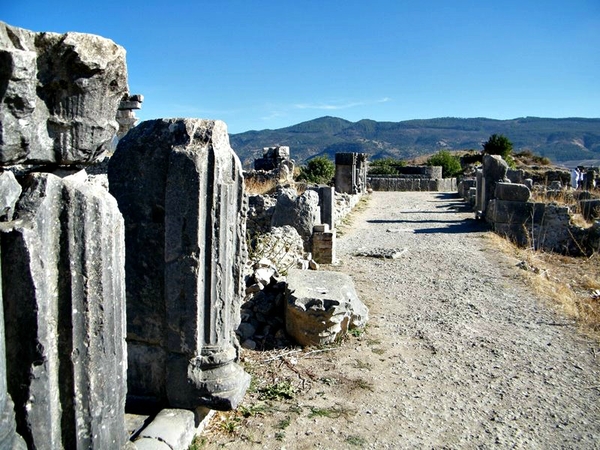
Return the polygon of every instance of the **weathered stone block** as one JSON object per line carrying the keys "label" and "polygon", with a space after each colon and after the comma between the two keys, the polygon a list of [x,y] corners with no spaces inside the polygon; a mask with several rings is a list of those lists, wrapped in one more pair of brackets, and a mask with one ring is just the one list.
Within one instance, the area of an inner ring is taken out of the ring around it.
{"label": "weathered stone block", "polygon": [[320,217],[319,196],[315,191],[309,190],[305,191],[302,195],[298,196],[294,189],[286,188],[281,188],[278,194],[277,201],[271,221],[271,227],[280,227],[289,225],[295,228],[303,239],[307,250],[309,249],[309,243],[313,231],[314,225],[321,222]]}
{"label": "weathered stone block", "polygon": [[[0,288],[0,448],[10,450],[24,450],[27,448],[21,436],[16,433],[16,427],[14,411],[14,405],[10,396],[7,391],[6,353],[5,348],[4,318],[2,292]],[[1,264],[0,266],[0,281],[1,279]],[[0,250],[0,262],[1,260],[1,248]]]}
{"label": "weathered stone block", "polygon": [[497,182],[495,190],[495,197],[499,200],[511,201],[516,202],[527,202],[531,197],[531,192],[527,186],[523,184],[519,184],[502,182]]}
{"label": "weathered stone block", "polygon": [[286,292],[286,331],[302,346],[330,344],[338,339],[350,329],[365,326],[368,319],[368,309],[360,300],[355,290],[353,282],[349,276],[338,272],[290,270],[287,279],[288,286]]}
{"label": "weathered stone block", "polygon": [[[226,126],[223,122],[197,119],[160,119],[142,123],[130,131],[120,142],[109,164],[110,189],[117,199],[126,223],[127,271],[128,342],[137,345],[129,364],[141,371],[145,364],[150,364],[155,377],[131,379],[130,384],[138,397],[154,397],[155,403],[182,408],[193,408],[203,405],[216,409],[234,409],[243,396],[249,383],[249,376],[235,363],[236,357],[234,330],[239,323],[239,308],[243,294],[242,276],[245,259],[245,233],[243,183],[241,164],[229,144]],[[160,367],[142,353],[145,345],[149,352],[157,346],[165,352],[164,366]]]}
{"label": "weathered stone block", "polygon": [[[485,213],[489,201],[495,197],[495,185],[499,182],[507,181],[506,175],[508,168],[507,164],[499,155],[486,155],[483,156],[482,174],[483,180],[481,184],[481,203],[478,202],[478,206],[481,207],[481,211]],[[480,186],[479,179],[478,179],[478,190]]]}
{"label": "weathered stone block", "polygon": [[0,22],[0,86],[4,87],[0,92],[0,165],[27,163],[50,163],[63,164],[92,163],[109,150],[118,127],[115,117],[120,100],[127,91],[127,71],[125,61],[125,50],[108,39],[93,35],[77,33],[35,33]]}
{"label": "weathered stone block", "polygon": [[579,203],[582,213],[582,214],[586,220],[591,220],[600,219],[600,199],[588,199],[586,200],[580,200]]}
{"label": "weathered stone block", "polygon": [[22,190],[20,186],[12,172],[7,171],[3,172],[0,172],[0,221],[8,221],[12,220],[15,206],[21,194]]}
{"label": "weathered stone block", "polygon": [[126,353],[124,338],[125,334],[124,246],[123,221],[115,201],[105,189],[89,182],[84,171],[64,178],[45,173],[30,174],[27,186],[16,208],[18,219],[12,222],[0,223],[2,235],[2,286],[6,316],[6,328],[8,387],[16,406],[17,429],[31,448],[44,449],[69,448],[120,448],[127,440],[124,421]]}

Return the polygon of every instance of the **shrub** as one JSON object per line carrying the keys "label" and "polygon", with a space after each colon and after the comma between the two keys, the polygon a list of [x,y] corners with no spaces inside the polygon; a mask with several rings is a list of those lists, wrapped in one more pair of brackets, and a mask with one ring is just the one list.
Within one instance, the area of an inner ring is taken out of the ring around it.
{"label": "shrub", "polygon": [[400,174],[400,168],[405,166],[407,164],[402,160],[391,158],[381,158],[383,159],[374,160],[369,163],[368,175],[396,175]]}
{"label": "shrub", "polygon": [[512,154],[513,146],[512,142],[504,135],[492,134],[488,140],[483,145],[483,153],[493,155],[500,155],[507,163],[511,168],[515,168],[516,164],[514,160],[511,155]]}
{"label": "shrub", "polygon": [[442,177],[447,178],[458,176],[462,173],[462,169],[459,158],[446,150],[440,150],[439,152],[431,156],[425,163],[429,166],[442,166]]}
{"label": "shrub", "polygon": [[330,159],[325,156],[317,156],[309,161],[305,166],[301,168],[297,180],[302,181],[306,181],[310,183],[322,184],[326,184],[330,183],[334,176],[335,172],[335,165]]}
{"label": "shrub", "polygon": [[493,155],[499,155],[505,160],[511,154],[513,149],[513,145],[511,141],[504,135],[492,134],[488,140],[483,145],[483,153]]}

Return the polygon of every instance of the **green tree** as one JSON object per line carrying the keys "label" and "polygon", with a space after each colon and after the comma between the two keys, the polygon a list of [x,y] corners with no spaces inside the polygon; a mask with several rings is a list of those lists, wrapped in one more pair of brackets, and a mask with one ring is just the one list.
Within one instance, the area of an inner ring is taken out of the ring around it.
{"label": "green tree", "polygon": [[511,141],[504,135],[492,134],[489,138],[483,145],[483,153],[493,155],[499,155],[506,160],[511,154],[513,149],[513,145]]}
{"label": "green tree", "polygon": [[300,168],[300,173],[297,178],[299,181],[306,181],[310,183],[322,184],[326,184],[330,182],[334,176],[335,172],[335,165],[330,159],[325,156],[317,156],[307,162],[306,166]]}
{"label": "green tree", "polygon": [[442,176],[445,178],[449,178],[454,177],[462,173],[462,169],[459,158],[455,155],[452,155],[449,151],[445,150],[441,150],[435,154],[430,157],[425,163],[429,166],[442,166]]}

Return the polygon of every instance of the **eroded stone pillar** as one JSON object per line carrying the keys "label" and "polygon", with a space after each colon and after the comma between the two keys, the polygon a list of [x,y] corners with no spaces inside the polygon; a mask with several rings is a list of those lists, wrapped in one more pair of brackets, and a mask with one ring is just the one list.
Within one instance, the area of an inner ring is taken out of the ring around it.
{"label": "eroded stone pillar", "polygon": [[16,404],[17,429],[30,448],[43,449],[72,448],[120,448],[127,440],[124,421],[126,360],[124,340],[124,249],[123,222],[115,200],[102,187],[89,182],[85,171],[64,178],[48,173],[35,173],[28,176],[26,188],[16,206],[16,220],[0,223],[2,251],[2,287],[6,327],[8,389]]}
{"label": "eroded stone pillar", "polygon": [[229,144],[226,126],[223,122],[195,119],[160,119],[142,123],[128,133],[120,142],[109,166],[110,189],[118,202],[126,221],[128,334],[130,371],[128,377],[132,401],[175,407],[192,408],[201,405],[223,410],[235,408],[242,398],[251,378],[236,364],[237,355],[234,331],[239,321],[239,308],[242,297],[242,268],[245,261],[245,215],[243,209],[243,181],[241,164]]}
{"label": "eroded stone pillar", "polygon": [[336,153],[335,158],[336,169],[335,174],[335,190],[340,193],[357,194],[362,193],[366,191],[367,159],[368,154],[362,153]]}

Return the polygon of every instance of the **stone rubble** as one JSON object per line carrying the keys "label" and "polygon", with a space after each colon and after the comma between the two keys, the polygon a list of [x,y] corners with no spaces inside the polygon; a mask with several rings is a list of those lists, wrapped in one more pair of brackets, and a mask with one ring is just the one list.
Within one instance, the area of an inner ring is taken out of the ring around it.
{"label": "stone rubble", "polygon": [[337,341],[351,329],[364,327],[368,319],[368,309],[359,299],[351,279],[348,275],[337,272],[322,271],[310,273],[305,271],[293,270],[288,274],[287,281],[285,308],[285,321],[287,333],[302,346],[317,346],[331,344]]}
{"label": "stone rubble", "polygon": [[127,69],[125,61],[125,50],[110,40],[97,36],[78,33],[36,33],[0,22],[0,56],[4,70],[0,76],[2,84],[7,87],[0,93],[0,144],[0,161],[1,165],[28,164],[57,164],[92,163],[112,148],[113,138],[119,127],[115,117],[120,101],[127,92]]}

